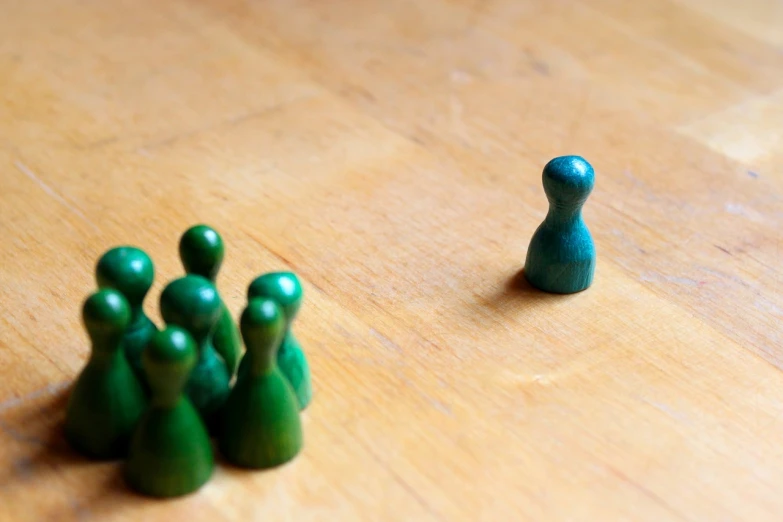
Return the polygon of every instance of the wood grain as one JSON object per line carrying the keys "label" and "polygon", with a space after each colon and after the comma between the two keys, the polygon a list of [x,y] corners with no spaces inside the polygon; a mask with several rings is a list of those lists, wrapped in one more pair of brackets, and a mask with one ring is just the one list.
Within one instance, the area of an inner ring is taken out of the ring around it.
{"label": "wood grain", "polygon": [[[191,0],[139,1],[7,0],[0,21],[0,225],[3,235],[0,376],[0,520],[314,520],[778,521],[783,510],[783,333],[783,152],[783,8],[775,0],[551,0],[393,0]],[[142,246],[155,260],[158,276],[146,306],[154,320],[163,283],[180,274],[176,246],[180,233],[196,222],[208,222],[224,235],[228,254],[218,284],[234,315],[241,311],[246,286],[254,275],[276,269],[294,269],[305,282],[306,301],[295,329],[312,367],[315,397],[304,417],[305,450],[293,464],[271,473],[247,473],[223,465],[203,491],[182,500],[159,502],[136,497],[123,487],[116,464],[90,464],[69,451],[61,436],[64,400],[89,348],[78,317],[82,300],[94,289],[93,268],[99,254],[118,243]],[[596,168],[596,187],[583,212],[599,250],[596,280],[588,292],[554,297],[517,284],[529,240],[547,209],[539,175],[546,161],[561,154],[582,154]]]}

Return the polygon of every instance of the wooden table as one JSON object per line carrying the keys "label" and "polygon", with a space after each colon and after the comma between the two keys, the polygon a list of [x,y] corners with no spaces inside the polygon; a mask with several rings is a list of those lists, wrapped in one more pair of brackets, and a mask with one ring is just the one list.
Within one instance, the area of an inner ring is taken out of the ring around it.
{"label": "wooden table", "polygon": [[[227,520],[364,521],[780,521],[783,516],[783,107],[783,4],[776,0],[393,1],[259,0],[8,0],[0,18],[0,219],[3,238],[0,373],[0,516],[1,520],[201,521]],[[90,350],[80,319],[80,304],[94,288],[94,263],[103,251],[118,244],[138,245],[154,258],[158,277],[145,306],[156,321],[160,288],[181,273],[176,246],[181,231],[202,221],[222,232],[229,251],[218,285],[232,312],[240,313],[247,284],[257,273],[293,269],[304,281],[307,300],[295,328],[310,358],[316,397],[304,416],[306,447],[301,457],[279,471],[247,473],[221,465],[209,485],[193,496],[166,502],[141,499],[124,488],[117,464],[90,464],[67,449],[60,431],[69,386]],[[547,210],[540,178],[544,163],[562,154],[581,154],[595,166],[597,183],[584,212],[600,253],[595,285],[577,296],[552,296],[516,284],[529,240]]]}

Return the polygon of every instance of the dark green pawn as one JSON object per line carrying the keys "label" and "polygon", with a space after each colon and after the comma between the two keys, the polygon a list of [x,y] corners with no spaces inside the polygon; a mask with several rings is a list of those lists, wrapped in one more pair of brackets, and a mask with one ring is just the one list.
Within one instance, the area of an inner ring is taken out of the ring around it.
{"label": "dark green pawn", "polygon": [[212,333],[220,316],[221,302],[216,289],[207,279],[196,275],[189,275],[175,280],[167,285],[160,296],[160,311],[167,325],[179,326],[187,330],[196,342],[198,349],[197,363],[191,374],[186,386],[187,395],[201,414],[208,427],[212,427],[216,414],[222,406],[229,392],[230,377],[226,366],[215,350],[212,341]]}
{"label": "dark green pawn", "polygon": [[121,346],[123,334],[131,321],[131,308],[121,293],[112,289],[104,289],[93,294],[84,303],[82,315],[84,324],[93,345],[89,361],[78,377],[69,399],[66,412],[65,435],[70,444],[78,451],[88,457],[98,459],[115,459],[126,455],[129,440],[135,426],[142,414],[146,405],[145,395],[123,353]]}
{"label": "dark green pawn", "polygon": [[276,355],[285,332],[285,318],[279,305],[273,299],[252,299],[241,316],[241,331],[247,350],[244,358],[247,362],[245,374],[239,378],[223,408],[219,439],[219,446],[226,459],[237,466],[260,469],[274,467],[293,459],[301,449],[303,441],[298,402],[290,383],[277,366]]}
{"label": "dark green pawn", "polygon": [[214,469],[214,459],[210,440],[201,418],[183,390],[197,359],[196,345],[186,330],[172,325],[155,335],[143,355],[143,364],[150,383],[152,402],[133,433],[125,469],[125,479],[133,489],[143,494],[156,497],[171,497],[183,495],[195,491],[208,481]]}
{"label": "dark green pawn", "polygon": [[143,302],[153,283],[154,277],[154,267],[151,259],[145,252],[135,247],[121,246],[107,251],[99,260],[96,269],[96,275],[97,283],[100,288],[112,288],[122,293],[130,305],[132,316],[130,324],[124,334],[123,339],[123,350],[132,368],[143,388],[147,391],[148,387],[142,366],[141,359],[142,353],[148,342],[157,331],[155,324],[148,318],[143,309]]}
{"label": "dark green pawn", "polygon": [[551,160],[543,169],[543,185],[549,204],[548,214],[533,236],[528,249],[524,273],[531,285],[546,292],[568,294],[582,291],[592,284],[596,263],[596,252],[592,237],[582,217],[582,207],[594,187],[594,170],[588,162],[579,156],[563,156]]}
{"label": "dark green pawn", "polygon": [[[301,409],[305,409],[310,403],[312,396],[312,390],[309,366],[303,350],[291,330],[292,324],[301,306],[303,295],[303,289],[297,276],[291,272],[272,272],[257,277],[248,288],[248,299],[261,298],[270,298],[276,301],[281,307],[286,320],[284,339],[277,355],[277,363],[280,369],[290,382],[296,394]],[[240,367],[240,375],[246,370]],[[242,365],[248,364],[243,360]]]}
{"label": "dark green pawn", "polygon": [[[200,275],[216,285],[216,279],[223,260],[225,251],[222,239],[216,231],[207,225],[197,225],[187,230],[180,239],[179,248],[179,255],[187,274]],[[225,304],[221,298],[221,315],[213,335],[213,343],[216,350],[223,358],[231,375],[235,374],[240,359],[242,343],[236,324]]]}

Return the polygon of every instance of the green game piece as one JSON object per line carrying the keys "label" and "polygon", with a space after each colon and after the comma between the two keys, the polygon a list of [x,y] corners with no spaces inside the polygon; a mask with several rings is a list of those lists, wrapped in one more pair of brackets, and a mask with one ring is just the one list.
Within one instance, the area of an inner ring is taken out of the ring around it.
{"label": "green game piece", "polygon": [[121,292],[111,289],[103,289],[90,296],[83,305],[82,319],[92,344],[91,354],[87,364],[78,377],[70,395],[66,410],[65,435],[70,444],[78,451],[86,456],[97,459],[115,459],[126,455],[131,434],[146,406],[145,395],[126,358],[122,352],[122,337],[131,320],[131,308]]}
{"label": "green game piece", "polygon": [[546,218],[533,235],[528,249],[524,273],[531,285],[546,292],[566,294],[582,291],[591,285],[596,265],[596,253],[592,237],[582,217],[582,207],[594,187],[594,170],[588,162],[579,156],[563,156],[551,160],[543,169],[543,186],[550,205]]}
{"label": "green game piece", "polygon": [[111,249],[104,254],[97,263],[96,272],[97,283],[100,288],[112,288],[122,293],[127,300],[131,308],[132,316],[131,322],[123,337],[123,350],[136,376],[144,389],[149,391],[141,361],[142,353],[148,342],[157,331],[155,324],[148,318],[143,309],[143,302],[152,285],[154,278],[154,268],[152,260],[145,252],[135,247],[127,246],[122,246]]}
{"label": "green game piece", "polygon": [[171,497],[183,495],[195,491],[208,481],[214,469],[214,459],[210,440],[201,418],[183,390],[197,359],[196,344],[186,330],[175,326],[170,326],[154,336],[143,355],[143,363],[151,390],[151,403],[135,430],[132,437],[125,469],[125,479],[133,489],[143,494],[158,497]]}
{"label": "green game piece", "polygon": [[285,333],[285,318],[279,305],[272,299],[251,299],[241,317],[241,331],[247,350],[244,360],[248,361],[244,375],[240,376],[224,406],[218,441],[220,449],[228,461],[238,466],[257,469],[277,466],[294,458],[302,447],[303,439],[298,400],[289,382],[277,366],[276,353]]}
{"label": "green game piece", "polygon": [[230,375],[224,362],[215,351],[212,341],[212,333],[220,315],[220,299],[214,286],[205,278],[195,275],[188,275],[170,282],[163,291],[160,298],[160,311],[167,325],[177,325],[187,330],[198,345],[198,361],[186,385],[187,395],[201,414],[208,427],[212,428],[215,416],[223,404],[229,392]]}
{"label": "green game piece", "polygon": [[[180,258],[187,273],[201,276],[216,284],[216,279],[223,260],[225,251],[222,239],[216,231],[207,225],[196,225],[187,230],[180,239],[179,248]],[[235,322],[225,304],[221,298],[221,315],[213,335],[213,343],[216,350],[223,358],[231,375],[236,372],[242,349],[241,339]]]}
{"label": "green game piece", "polygon": [[[257,277],[248,288],[248,299],[261,298],[272,298],[281,306],[286,320],[285,335],[277,356],[278,365],[291,384],[296,394],[301,409],[305,409],[310,403],[312,396],[312,390],[309,366],[303,350],[291,330],[291,326],[301,306],[303,295],[303,289],[297,276],[291,272],[272,272]],[[242,366],[248,364],[243,360],[239,370],[240,377],[246,370]]]}

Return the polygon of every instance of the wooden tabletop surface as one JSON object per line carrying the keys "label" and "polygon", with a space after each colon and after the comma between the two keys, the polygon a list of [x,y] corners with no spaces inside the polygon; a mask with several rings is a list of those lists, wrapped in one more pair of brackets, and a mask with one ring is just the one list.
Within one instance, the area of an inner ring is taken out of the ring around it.
{"label": "wooden tabletop surface", "polygon": [[[783,514],[783,5],[779,0],[391,0],[6,0],[0,18],[0,227],[2,235],[0,389],[0,520],[198,521],[233,520],[350,521],[780,521]],[[95,289],[94,264],[102,252],[120,243],[140,246],[154,258],[157,276],[145,308],[159,323],[158,298],[163,284],[181,274],[176,245],[182,231],[200,221],[218,228],[227,243],[227,258],[217,284],[234,315],[241,311],[248,281],[262,272],[291,268],[305,282],[306,302],[295,327],[312,367],[315,399],[304,415],[306,447],[293,463],[275,471],[248,473],[221,464],[210,483],[196,494],[172,501],[151,501],[126,491],[116,463],[92,464],[71,452],[60,435],[68,389],[90,351],[80,319],[81,302]],[[517,283],[530,237],[547,211],[540,171],[549,158],[582,154],[596,169],[596,187],[583,212],[597,244],[598,265],[594,287],[572,296],[550,296]]]}

